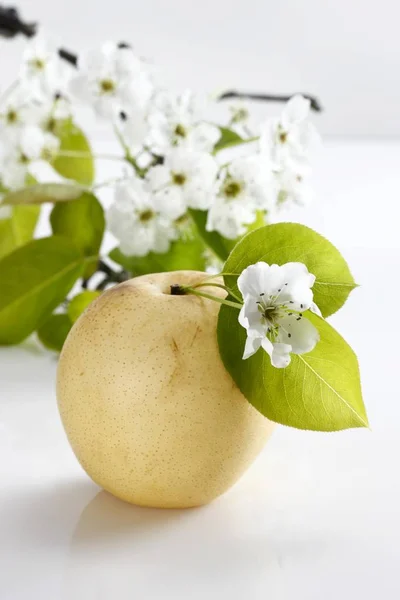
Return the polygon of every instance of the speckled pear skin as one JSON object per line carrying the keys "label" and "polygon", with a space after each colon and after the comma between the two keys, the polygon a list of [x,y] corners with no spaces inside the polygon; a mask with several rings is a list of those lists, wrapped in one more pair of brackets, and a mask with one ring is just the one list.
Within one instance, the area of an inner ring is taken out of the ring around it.
{"label": "speckled pear skin", "polygon": [[[180,271],[139,277],[108,290],[93,302],[73,327],[63,348],[58,367],[57,388],[58,404],[63,424],[71,445],[81,465],[95,482],[120,499],[142,506],[173,508],[193,507],[208,503],[229,489],[246,470],[261,450],[272,431],[273,425],[247,402],[222,364],[217,344],[216,327],[220,304],[192,295],[170,295],[170,284],[189,285],[204,279],[206,275],[200,272]],[[218,288],[201,288],[214,295],[223,295],[224,291]]]}

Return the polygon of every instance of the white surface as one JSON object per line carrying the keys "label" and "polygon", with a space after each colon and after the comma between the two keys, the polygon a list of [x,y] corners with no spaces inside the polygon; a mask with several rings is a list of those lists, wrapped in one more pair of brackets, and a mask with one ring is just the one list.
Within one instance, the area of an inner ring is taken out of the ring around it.
{"label": "white surface", "polygon": [[[262,0],[204,0],[200,2],[183,0],[112,0],[70,0],[62,3],[52,0],[19,0],[15,3],[20,7],[26,19],[37,20],[62,45],[79,51],[108,39],[131,41],[139,53],[149,58],[166,71],[167,81],[178,89],[189,86],[200,91],[212,91],[234,87],[243,89],[287,93],[307,91],[318,95],[327,109],[320,121],[322,131],[331,135],[400,136],[398,109],[400,102],[400,39],[398,32],[400,5],[394,0],[382,0],[378,3],[359,0],[333,0],[322,2],[318,0],[284,0],[277,2]],[[11,78],[17,67],[22,44],[0,42],[0,51],[3,58],[1,66],[2,86]]]}
{"label": "white surface", "polygon": [[183,511],[140,509],[123,503],[100,491],[83,473],[70,450],[58,416],[54,391],[56,359],[30,342],[19,348],[0,349],[0,600],[96,600],[122,598],[177,600],[190,599],[315,600],[400,598],[400,581],[398,577],[400,524],[400,489],[398,472],[400,403],[398,390],[399,346],[398,300],[400,293],[398,274],[400,254],[398,232],[400,175],[397,167],[400,144],[330,144],[317,165],[320,201],[313,210],[297,213],[337,244],[350,262],[356,279],[362,284],[333,322],[359,354],[365,398],[372,430],[355,430],[332,434],[307,433],[280,427],[252,468],[232,490],[208,507]]}

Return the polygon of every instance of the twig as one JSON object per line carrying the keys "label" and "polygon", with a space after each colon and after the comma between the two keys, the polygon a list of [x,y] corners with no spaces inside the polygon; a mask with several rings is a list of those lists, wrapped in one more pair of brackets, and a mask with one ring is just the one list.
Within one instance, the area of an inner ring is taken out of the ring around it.
{"label": "twig", "polygon": [[127,271],[123,270],[118,272],[113,270],[112,268],[107,265],[104,261],[100,260],[98,264],[98,271],[102,272],[107,276],[96,286],[96,290],[104,290],[107,285],[111,283],[121,283],[130,279],[130,275]]}
{"label": "twig", "polygon": [[61,48],[58,51],[59,56],[67,62],[73,66],[76,67],[78,66],[78,56],[75,54],[65,49]]}
{"label": "twig", "polygon": [[[295,94],[285,95],[279,95],[258,93],[246,92],[242,92],[234,90],[230,90],[223,93],[217,97],[217,101],[232,99],[246,99],[258,101],[277,102],[286,102]],[[323,110],[322,106],[320,102],[316,97],[306,93],[302,94],[305,98],[310,100],[312,109],[317,112],[321,112]]]}
{"label": "twig", "polygon": [[12,7],[6,7],[0,6],[0,36],[7,38],[12,38],[20,33],[30,38],[36,34],[37,28],[37,23],[27,23],[22,21],[16,8]]}

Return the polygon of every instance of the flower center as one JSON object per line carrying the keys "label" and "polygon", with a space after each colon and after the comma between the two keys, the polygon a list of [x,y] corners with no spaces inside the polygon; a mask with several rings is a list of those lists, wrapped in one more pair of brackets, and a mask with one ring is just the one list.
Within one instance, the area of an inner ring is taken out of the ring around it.
{"label": "flower center", "polygon": [[10,109],[7,113],[6,115],[6,119],[9,124],[13,124],[17,122],[18,120],[18,113],[14,109]]}
{"label": "flower center", "polygon": [[186,177],[184,174],[180,173],[172,173],[172,180],[175,185],[183,186],[184,185],[186,181]]}
{"label": "flower center", "polygon": [[235,198],[241,193],[242,189],[242,187],[240,183],[236,181],[230,181],[225,184],[225,185],[223,189],[223,192],[226,197],[230,199]]}
{"label": "flower center", "polygon": [[151,209],[149,209],[144,211],[139,214],[139,218],[142,223],[145,223],[149,221],[154,218],[155,214]]}
{"label": "flower center", "polygon": [[177,124],[174,131],[175,135],[179,137],[185,138],[187,134],[187,132],[184,126],[180,124]]}
{"label": "flower center", "polygon": [[35,58],[30,61],[31,68],[32,67],[37,70],[43,70],[45,67],[45,61],[42,59],[38,58]]}
{"label": "flower center", "polygon": [[115,84],[113,80],[109,79],[104,79],[100,81],[100,88],[102,93],[110,93],[114,91],[115,89]]}
{"label": "flower center", "polygon": [[282,144],[286,143],[288,134],[284,131],[281,131],[279,135],[279,140]]}

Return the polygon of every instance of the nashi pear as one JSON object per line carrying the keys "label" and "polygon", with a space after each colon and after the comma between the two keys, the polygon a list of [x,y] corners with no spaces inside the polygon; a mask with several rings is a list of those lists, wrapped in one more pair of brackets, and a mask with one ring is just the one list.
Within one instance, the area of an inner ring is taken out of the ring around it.
{"label": "nashi pear", "polygon": [[[81,465],[95,482],[119,498],[138,505],[175,508],[199,506],[210,502],[231,487],[250,465],[263,447],[273,428],[272,424],[249,404],[225,369],[219,355],[216,332],[219,303],[192,295],[170,295],[170,284],[189,285],[206,279],[205,272],[179,271],[139,277],[111,288],[94,301],[74,325],[63,348],[58,369],[57,391],[60,414],[70,443]],[[225,292],[219,288],[209,287],[201,290],[224,297]]]}

